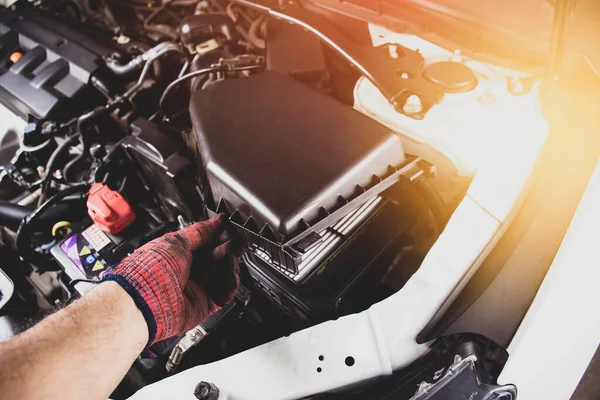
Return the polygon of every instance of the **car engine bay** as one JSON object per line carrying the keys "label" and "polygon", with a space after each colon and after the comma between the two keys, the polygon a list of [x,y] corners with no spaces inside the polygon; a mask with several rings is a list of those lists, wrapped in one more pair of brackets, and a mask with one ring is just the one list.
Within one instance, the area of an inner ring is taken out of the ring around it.
{"label": "car engine bay", "polygon": [[[465,199],[481,206],[499,225],[509,218],[514,200],[526,185],[530,168],[549,130],[539,110],[539,79],[533,74],[485,62],[439,46],[411,33],[397,33],[378,25],[312,10],[310,2],[285,6],[249,0],[93,1],[77,0],[29,2],[21,0],[0,12],[0,118],[7,133],[0,137],[0,211],[2,271],[12,280],[13,288],[1,287],[4,339],[19,332],[56,307],[62,307],[94,288],[101,274],[143,244],[164,234],[223,212],[228,218],[228,232],[243,243],[242,282],[233,302],[187,334],[155,344],[144,351],[113,397],[122,398],[177,371],[217,361],[312,326],[362,311],[404,289],[450,223],[467,225],[459,219]],[[452,296],[441,293],[435,312],[440,311]],[[458,276],[468,280],[470,264]]]}

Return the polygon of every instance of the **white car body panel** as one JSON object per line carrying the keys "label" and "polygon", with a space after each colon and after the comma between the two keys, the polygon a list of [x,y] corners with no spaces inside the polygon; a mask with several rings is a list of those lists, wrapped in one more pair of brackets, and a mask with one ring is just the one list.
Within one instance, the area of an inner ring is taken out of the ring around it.
{"label": "white car body panel", "polygon": [[554,399],[563,400],[571,397],[600,343],[600,316],[596,308],[600,301],[598,286],[600,279],[600,261],[598,250],[600,243],[598,228],[600,220],[600,163],[599,162],[556,256],[530,308],[509,347],[509,359],[499,379],[500,383],[512,383],[517,385],[520,400]]}

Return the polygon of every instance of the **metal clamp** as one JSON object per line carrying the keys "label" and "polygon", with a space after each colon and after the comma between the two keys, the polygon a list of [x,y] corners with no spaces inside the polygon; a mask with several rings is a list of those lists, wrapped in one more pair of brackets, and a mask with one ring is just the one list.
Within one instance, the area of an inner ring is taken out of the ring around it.
{"label": "metal clamp", "polygon": [[207,332],[201,323],[187,332],[185,334],[177,343],[173,349],[166,363],[166,371],[170,373],[174,372],[177,368],[186,352],[199,343],[207,336]]}

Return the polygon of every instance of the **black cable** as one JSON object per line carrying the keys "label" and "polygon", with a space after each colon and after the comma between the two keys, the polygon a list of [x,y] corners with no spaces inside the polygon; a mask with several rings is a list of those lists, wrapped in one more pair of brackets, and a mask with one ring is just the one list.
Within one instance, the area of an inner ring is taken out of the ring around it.
{"label": "black cable", "polygon": [[44,261],[40,255],[31,250],[31,235],[34,231],[32,229],[38,222],[41,217],[48,209],[62,200],[66,197],[78,193],[86,193],[89,187],[86,183],[68,188],[56,194],[50,198],[43,204],[39,207],[31,214],[22,220],[16,234],[15,244],[18,252],[23,261],[31,262],[40,267]]}
{"label": "black cable", "polygon": [[191,72],[175,80],[168,85],[163,92],[159,102],[159,108],[163,109],[164,104],[167,97],[177,86],[183,82],[192,78],[211,73],[220,72],[233,72],[254,71],[262,69],[264,65],[248,65],[250,66],[236,67],[232,68],[225,66],[218,66],[205,68]]}
{"label": "black cable", "polygon": [[73,279],[75,280],[71,280],[67,285],[67,287],[69,290],[73,290],[78,283],[85,283],[98,284],[102,282],[100,281],[88,279]]}
{"label": "black cable", "polygon": [[26,181],[24,177],[21,173],[13,164],[6,166],[0,166],[0,172],[5,172],[6,174],[12,181],[14,183],[21,188],[28,190],[31,190],[36,188],[43,183],[43,179],[41,178],[34,182],[30,182]]}
{"label": "black cable", "polygon": [[90,148],[86,149],[86,145],[83,139],[83,133],[79,137],[79,141],[82,147],[81,153],[77,155],[63,167],[62,172],[63,179],[68,182],[71,181],[71,175],[70,171],[84,158],[89,149]]}
{"label": "black cable", "polygon": [[59,145],[54,151],[49,158],[46,164],[45,170],[45,174],[44,180],[45,182],[51,179],[51,173],[57,161],[62,154],[70,148],[74,140],[77,138],[78,134],[74,134],[74,135],[67,137],[64,142]]}
{"label": "black cable", "polygon": [[54,168],[56,163],[59,159],[71,146],[74,139],[76,139],[78,134],[76,134],[69,137],[55,149],[49,158],[46,164],[45,171],[45,175],[42,180],[40,196],[38,200],[38,207],[41,206],[45,198],[45,194],[48,188],[50,180],[52,179],[52,172]]}
{"label": "black cable", "polygon": [[115,100],[108,103],[104,106],[99,106],[95,108],[91,111],[81,116],[77,119],[77,131],[82,133],[83,128],[93,120],[99,117],[110,114],[124,103],[124,99],[121,97],[116,97]]}
{"label": "black cable", "polygon": [[80,134],[79,138],[82,146],[82,151],[75,158],[65,165],[63,169],[63,176],[65,180],[69,181],[71,177],[70,171],[86,157],[89,155],[90,144],[86,135],[85,132],[91,122],[98,118],[109,114],[121,106],[124,102],[123,98],[119,97],[104,106],[100,106],[81,116],[77,121],[77,130]]}
{"label": "black cable", "polygon": [[76,279],[72,280],[68,283],[65,285],[62,279],[60,279],[59,282],[63,288],[66,292],[67,296],[66,300],[64,302],[65,305],[69,305],[74,299],[72,292],[74,291],[76,285],[79,283],[86,282],[84,283],[98,284],[102,282],[100,281],[93,280],[87,279]]}
{"label": "black cable", "polygon": [[118,190],[119,193],[122,193],[125,188],[125,187],[127,183],[127,176],[125,175],[122,180]]}
{"label": "black cable", "polygon": [[216,67],[211,67],[205,68],[191,72],[180,77],[175,80],[168,85],[163,92],[159,101],[159,109],[163,109],[164,103],[168,95],[180,84],[185,81],[195,77],[211,73],[218,72],[223,72],[227,70],[225,66],[218,66]]}
{"label": "black cable", "polygon": [[85,136],[84,131],[88,124],[95,119],[109,114],[122,105],[126,100],[121,97],[117,97],[104,106],[99,106],[75,119],[73,119],[64,124],[61,124],[61,129],[64,129],[76,123],[77,133],[67,138],[67,140],[57,147],[47,162],[45,171],[46,175],[41,181],[42,187],[40,199],[38,205],[38,207],[45,198],[45,193],[48,187],[49,182],[52,178],[52,172],[54,165],[62,154],[72,145],[72,141],[78,137],[83,146],[81,154],[78,155],[64,167],[63,172],[69,174],[69,172],[75,164],[88,155],[89,151],[89,144]]}

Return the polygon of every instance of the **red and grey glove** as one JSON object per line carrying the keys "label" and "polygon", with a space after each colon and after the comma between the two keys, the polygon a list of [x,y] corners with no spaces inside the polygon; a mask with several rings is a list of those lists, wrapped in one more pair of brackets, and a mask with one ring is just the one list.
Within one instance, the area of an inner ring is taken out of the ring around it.
{"label": "red and grey glove", "polygon": [[[115,281],[131,295],[146,320],[149,330],[149,345],[167,338],[182,334],[200,323],[233,299],[236,290],[239,284],[239,268],[232,243],[229,239],[223,243],[219,238],[225,229],[225,217],[218,215],[208,221],[197,223],[182,230],[167,234],[142,246],[103,276],[102,281]],[[190,281],[190,267],[192,263],[192,252],[194,252],[194,281]]]}

